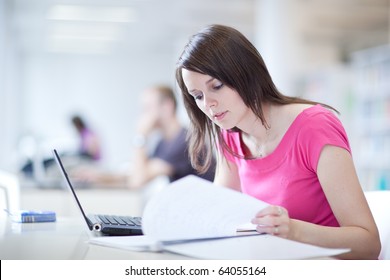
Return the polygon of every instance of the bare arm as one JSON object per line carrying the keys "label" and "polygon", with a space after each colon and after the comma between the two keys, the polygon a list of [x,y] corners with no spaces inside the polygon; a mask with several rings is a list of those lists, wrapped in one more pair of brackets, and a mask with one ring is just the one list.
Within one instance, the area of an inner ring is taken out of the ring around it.
{"label": "bare arm", "polygon": [[318,165],[317,172],[321,184],[332,209],[341,227],[337,228],[318,227],[302,224],[295,227],[294,237],[301,241],[307,242],[329,247],[344,247],[351,248],[351,252],[341,257],[347,258],[360,258],[369,259],[378,257],[380,250],[379,234],[370,210],[359,182],[350,153],[343,149],[332,146],[326,146],[322,151]]}
{"label": "bare arm", "polygon": [[214,183],[218,185],[223,186],[240,191],[241,191],[240,181],[237,166],[224,158],[219,154],[218,153],[216,170],[215,174]]}
{"label": "bare arm", "polygon": [[266,224],[267,226],[259,230],[265,232],[272,233],[271,229],[276,225],[279,228],[278,235],[294,240],[320,246],[335,248],[350,248],[351,252],[339,256],[342,258],[353,259],[376,259],[380,251],[380,242],[377,228],[358,180],[353,163],[351,155],[344,149],[333,146],[325,146],[320,157],[317,169],[318,178],[331,207],[341,227],[327,227],[292,219],[289,218],[286,210],[284,209],[281,215],[277,213],[279,207],[271,206],[259,212],[253,221],[257,224]]}

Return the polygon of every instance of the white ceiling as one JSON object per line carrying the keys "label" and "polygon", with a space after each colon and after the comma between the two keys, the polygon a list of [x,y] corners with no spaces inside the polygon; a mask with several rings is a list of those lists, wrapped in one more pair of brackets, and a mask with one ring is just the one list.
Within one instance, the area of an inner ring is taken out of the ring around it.
{"label": "white ceiling", "polygon": [[[82,0],[76,1],[52,0],[9,0],[13,24],[16,28],[17,40],[23,50],[28,52],[55,51],[61,51],[60,47],[54,43],[63,43],[62,51],[66,51],[66,45],[71,52],[73,43],[73,51],[86,52],[90,50],[100,51],[98,45],[102,45],[102,49],[104,53],[104,45],[109,45],[107,51],[152,51],[163,52],[170,49],[180,40],[187,39],[189,35],[208,23],[221,23],[233,25],[245,32],[253,31],[253,0],[232,0],[228,1],[220,0],[211,1],[207,0],[188,1],[174,0]],[[65,5],[73,7],[77,5],[88,10],[89,14],[83,14],[85,18],[90,15],[104,18],[104,12],[109,13],[112,7],[126,9],[132,17],[129,21],[115,22],[111,20],[63,20],[49,19],[54,7],[60,7],[57,5]]]}
{"label": "white ceiling", "polygon": [[[18,47],[24,52],[78,52],[87,53],[154,52],[168,52],[175,48],[201,27],[210,23],[219,23],[232,25],[253,39],[255,27],[255,19],[256,3],[262,1],[250,0],[199,0],[193,1],[177,0],[35,0],[3,0],[7,2],[9,11],[8,15]],[[331,44],[337,47],[344,54],[355,50],[388,43],[390,35],[389,22],[390,0],[285,0],[289,2],[293,1],[296,7],[294,11],[301,24],[300,36],[306,45]],[[59,8],[55,5],[81,5],[89,11],[89,15],[81,14],[85,18],[96,16],[102,20],[75,20],[53,19],[53,7]],[[109,8],[123,8],[126,12],[116,16],[119,22],[114,22],[104,11],[116,12]]]}
{"label": "white ceiling", "polygon": [[301,5],[303,15],[306,23],[303,34],[304,38],[308,44],[313,43],[317,44],[322,43],[336,45],[342,52],[347,53],[357,50],[390,43],[390,0],[329,0],[325,1],[317,0],[302,0],[303,5]]}

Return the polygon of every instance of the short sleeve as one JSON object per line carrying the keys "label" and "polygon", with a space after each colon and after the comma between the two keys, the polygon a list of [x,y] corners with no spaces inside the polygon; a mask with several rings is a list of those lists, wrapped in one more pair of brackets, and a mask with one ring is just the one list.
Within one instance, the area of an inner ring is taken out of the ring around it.
{"label": "short sleeve", "polygon": [[301,156],[307,168],[315,172],[317,171],[317,167],[320,156],[323,149],[326,145],[336,146],[344,149],[351,153],[351,150],[347,135],[343,126],[339,119],[330,111],[324,108],[319,111],[317,111],[307,114],[304,124],[299,132],[298,139],[301,151]]}

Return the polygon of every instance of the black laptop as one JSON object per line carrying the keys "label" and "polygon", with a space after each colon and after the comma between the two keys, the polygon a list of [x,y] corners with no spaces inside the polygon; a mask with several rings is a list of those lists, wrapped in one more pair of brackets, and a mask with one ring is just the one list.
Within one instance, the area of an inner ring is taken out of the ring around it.
{"label": "black laptop", "polygon": [[88,226],[89,230],[101,233],[104,235],[142,235],[141,217],[122,216],[108,215],[102,215],[92,214],[86,215],[82,207],[74,189],[71,183],[60,158],[60,157],[55,149],[53,151],[56,160],[65,179],[66,183],[69,187],[82,214]]}

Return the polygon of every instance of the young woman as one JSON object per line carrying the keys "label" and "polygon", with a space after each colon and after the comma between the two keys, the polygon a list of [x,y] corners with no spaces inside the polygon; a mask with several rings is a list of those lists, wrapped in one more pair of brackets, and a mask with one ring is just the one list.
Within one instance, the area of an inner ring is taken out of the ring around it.
{"label": "young woman", "polygon": [[351,252],[338,256],[342,258],[363,259],[374,259],[378,257],[381,247],[377,228],[363,193],[356,174],[346,133],[343,127],[330,106],[295,97],[285,96],[277,90],[262,58],[254,46],[238,31],[229,27],[218,25],[211,25],[194,35],[185,47],[177,65],[176,78],[183,95],[185,107],[191,121],[190,134],[190,156],[193,166],[200,171],[206,171],[214,151],[209,151],[206,161],[199,161],[199,155],[206,144],[218,148],[217,169],[214,183],[236,189],[267,202],[272,205],[257,213],[251,222],[257,225],[257,231],[319,246],[338,248],[350,248]]}

